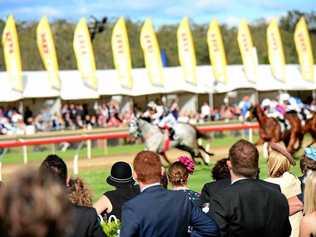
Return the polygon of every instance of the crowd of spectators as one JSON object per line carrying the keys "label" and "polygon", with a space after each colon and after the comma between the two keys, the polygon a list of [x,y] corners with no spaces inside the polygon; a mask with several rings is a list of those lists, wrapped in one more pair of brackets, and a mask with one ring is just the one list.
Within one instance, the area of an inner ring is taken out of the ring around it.
{"label": "crowd of spectators", "polygon": [[217,162],[212,170],[213,182],[204,184],[201,193],[191,190],[188,186],[189,176],[194,173],[195,164],[189,157],[181,156],[170,166],[165,174],[170,185],[162,183],[162,165],[158,154],[150,151],[142,151],[137,154],[133,162],[133,170],[127,162],[119,161],[113,165],[106,181],[116,189],[105,192],[97,202],[93,205],[91,193],[80,177],[69,178],[66,163],[57,155],[49,155],[41,164],[38,171],[30,168],[20,171],[8,182],[0,186],[0,237],[103,237],[107,236],[102,227],[102,222],[113,218],[121,223],[115,236],[127,237],[134,236],[166,236],[171,237],[186,236],[227,237],[232,236],[241,237],[250,236],[273,237],[316,237],[316,147],[306,147],[300,161],[303,176],[299,178],[288,172],[290,167],[295,161],[283,144],[269,143],[262,150],[267,161],[268,177],[265,181],[259,178],[259,152],[254,144],[242,139],[230,147],[228,157]]}
{"label": "crowd of spectators", "polygon": [[[66,103],[62,105],[60,111],[54,113],[53,114],[49,108],[43,108],[40,112],[36,113],[28,106],[25,107],[23,112],[15,107],[0,107],[0,135],[5,134],[9,135],[16,134],[32,134],[36,132],[81,129],[113,127],[126,126],[133,117],[135,109],[140,112],[144,111],[147,108],[129,108],[122,111],[115,99],[107,103],[96,103],[92,106],[88,106],[88,104],[82,104]],[[199,112],[187,111],[180,111],[178,104],[174,102],[168,107],[180,122],[188,122],[194,124],[203,123],[211,121],[239,119],[240,112],[237,106],[230,106],[224,105],[219,108],[211,109],[207,103],[204,103]]]}
{"label": "crowd of spectators", "polygon": [[24,109],[23,113],[14,107],[7,107],[9,108],[0,107],[0,134],[6,134],[10,135],[15,134],[32,134],[36,132],[47,131],[67,130],[82,129],[86,128],[87,129],[101,127],[116,127],[126,125],[133,115],[132,109],[121,112],[117,101],[111,101],[107,103],[96,104],[90,108],[87,104],[63,104],[60,111],[54,113],[53,114],[49,108],[45,108],[36,114],[27,106]]}
{"label": "crowd of spectators", "polygon": [[[40,112],[34,113],[30,107],[26,106],[22,112],[18,109],[14,107],[9,107],[5,108],[0,106],[0,134],[31,134],[42,131],[70,130],[81,129],[100,128],[126,126],[137,112],[137,115],[145,113],[149,106],[140,107],[135,104],[133,108],[132,104],[129,108],[120,108],[119,103],[115,100],[100,103],[96,102],[92,105],[76,103],[64,103],[59,111],[52,113],[48,107],[43,108]],[[170,104],[166,105],[159,100],[154,102],[157,106],[157,110],[166,110],[170,111],[177,121],[186,123],[197,124],[208,123],[212,121],[223,121],[227,122],[233,120],[244,121],[247,112],[251,105],[249,96],[244,96],[242,100],[232,103],[224,102],[221,106],[212,108],[208,102],[204,102],[198,111],[187,110],[179,107],[177,100],[173,100]],[[314,106],[312,102],[311,107]]]}

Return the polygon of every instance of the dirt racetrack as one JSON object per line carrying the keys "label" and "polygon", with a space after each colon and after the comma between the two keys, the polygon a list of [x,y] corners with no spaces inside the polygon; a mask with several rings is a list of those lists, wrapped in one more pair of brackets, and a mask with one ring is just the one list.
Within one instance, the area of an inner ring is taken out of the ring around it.
{"label": "dirt racetrack", "polygon": [[[79,170],[100,169],[104,168],[105,169],[109,168],[115,162],[121,160],[131,163],[133,160],[136,154],[128,153],[130,154],[124,154],[107,156],[101,157],[93,158],[89,160],[85,158],[79,158]],[[20,164],[19,165],[15,164],[8,164],[6,165],[2,165],[2,173],[4,180],[17,170],[24,166]],[[215,154],[210,160],[217,160],[223,158],[227,155],[229,148],[214,148],[210,150]],[[168,151],[167,155],[170,160],[173,161],[178,157],[188,153],[175,149],[171,149],[173,150]],[[67,165],[70,170],[72,169],[73,163],[72,161],[67,161]],[[38,166],[38,163],[32,163],[32,166]],[[167,164],[164,161],[163,164]]]}

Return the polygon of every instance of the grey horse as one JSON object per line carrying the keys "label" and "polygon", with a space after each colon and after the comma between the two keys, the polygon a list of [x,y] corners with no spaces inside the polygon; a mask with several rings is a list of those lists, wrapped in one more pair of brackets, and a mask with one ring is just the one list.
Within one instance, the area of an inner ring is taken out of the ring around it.
{"label": "grey horse", "polygon": [[[199,145],[197,141],[199,138],[204,139],[209,139],[209,136],[200,132],[192,125],[184,123],[177,123],[173,128],[175,132],[176,137],[177,138],[171,141],[168,138],[169,134],[161,129],[157,126],[152,124],[144,118],[134,118],[129,124],[129,134],[135,137],[139,137],[143,138],[146,150],[152,151],[160,154],[170,164],[171,162],[167,157],[165,152],[170,148],[176,148],[187,152],[191,154],[192,159],[201,158],[204,164],[209,165],[209,156],[213,156],[215,154],[209,152],[201,145]],[[165,143],[169,140],[169,144],[167,147]]]}

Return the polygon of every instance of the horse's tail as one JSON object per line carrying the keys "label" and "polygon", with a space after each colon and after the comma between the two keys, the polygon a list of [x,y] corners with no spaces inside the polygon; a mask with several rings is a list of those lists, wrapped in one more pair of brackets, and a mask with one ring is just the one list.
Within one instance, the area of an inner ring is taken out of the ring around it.
{"label": "horse's tail", "polygon": [[196,138],[199,139],[203,139],[208,140],[206,139],[211,139],[211,138],[210,134],[204,133],[203,133],[199,130],[198,129],[196,126],[192,125],[191,126],[195,129],[196,133]]}

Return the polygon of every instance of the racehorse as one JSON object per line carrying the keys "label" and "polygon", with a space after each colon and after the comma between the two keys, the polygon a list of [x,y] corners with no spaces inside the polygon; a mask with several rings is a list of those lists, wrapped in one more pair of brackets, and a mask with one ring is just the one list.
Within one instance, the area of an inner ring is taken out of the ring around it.
{"label": "racehorse", "polygon": [[158,153],[170,164],[170,160],[166,157],[166,151],[171,148],[176,148],[188,152],[191,156],[194,162],[196,158],[201,158],[204,164],[209,165],[209,156],[213,156],[214,154],[207,151],[203,146],[198,144],[197,140],[200,138],[205,139],[209,138],[208,136],[200,132],[192,125],[184,123],[177,123],[173,128],[177,137],[174,141],[170,140],[168,132],[165,132],[157,126],[152,124],[144,118],[135,119],[129,123],[129,133],[135,137],[142,137],[144,141],[145,145],[145,149],[151,151]]}
{"label": "racehorse", "polygon": [[305,134],[310,133],[313,139],[311,143],[310,142],[309,146],[315,143],[316,143],[316,113],[314,113],[312,117],[312,118],[306,120],[305,127],[304,125],[303,132]]}
{"label": "racehorse", "polygon": [[[287,131],[282,132],[281,127],[279,123],[276,118],[268,117],[258,103],[255,105],[250,107],[246,116],[248,120],[253,120],[251,119],[256,118],[259,124],[259,139],[256,143],[256,145],[264,144],[262,143],[267,142],[273,142],[277,143],[283,141],[286,146],[288,151],[292,154],[299,150],[301,146],[303,138],[303,133],[301,124],[300,120],[295,112],[288,112],[284,115],[284,119],[289,122],[290,126],[291,126],[290,130],[285,130]],[[294,146],[298,143],[298,146]]]}

